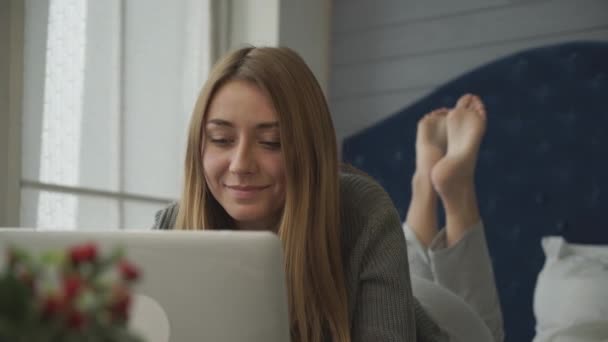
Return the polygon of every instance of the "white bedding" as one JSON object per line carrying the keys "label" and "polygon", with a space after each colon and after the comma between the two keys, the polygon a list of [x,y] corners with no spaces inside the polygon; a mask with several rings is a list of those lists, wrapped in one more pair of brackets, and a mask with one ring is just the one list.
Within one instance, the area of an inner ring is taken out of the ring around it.
{"label": "white bedding", "polygon": [[534,311],[536,318],[536,336],[533,342],[593,342],[608,341],[608,246],[570,244],[561,237],[551,236],[543,238],[542,243],[546,258],[545,264],[538,277],[534,297]]}

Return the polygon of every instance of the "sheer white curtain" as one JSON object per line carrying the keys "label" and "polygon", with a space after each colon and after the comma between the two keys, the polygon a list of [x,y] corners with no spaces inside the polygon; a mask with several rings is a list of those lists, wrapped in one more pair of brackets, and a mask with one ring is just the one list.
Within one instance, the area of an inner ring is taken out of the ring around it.
{"label": "sheer white curtain", "polygon": [[207,75],[211,61],[210,0],[107,0],[103,1],[57,0],[43,1],[27,0],[25,15],[24,78],[22,152],[21,226],[49,229],[102,229],[147,228],[152,224],[154,212],[178,197],[188,121],[197,94]]}

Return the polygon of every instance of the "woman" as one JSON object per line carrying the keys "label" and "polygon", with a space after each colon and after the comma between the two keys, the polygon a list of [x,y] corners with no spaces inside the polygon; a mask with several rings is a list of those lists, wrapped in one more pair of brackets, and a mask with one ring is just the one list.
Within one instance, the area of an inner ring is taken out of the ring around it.
{"label": "woman", "polygon": [[292,335],[293,341],[439,341],[446,337],[427,316],[412,296],[406,245],[398,214],[390,199],[380,186],[366,177],[354,174],[340,173],[335,132],[324,96],[311,71],[297,54],[287,48],[258,48],[248,47],[230,53],[214,67],[197,101],[190,125],[185,166],[185,181],[180,203],[158,213],[155,227],[163,229],[227,229],[276,231],[283,243]]}

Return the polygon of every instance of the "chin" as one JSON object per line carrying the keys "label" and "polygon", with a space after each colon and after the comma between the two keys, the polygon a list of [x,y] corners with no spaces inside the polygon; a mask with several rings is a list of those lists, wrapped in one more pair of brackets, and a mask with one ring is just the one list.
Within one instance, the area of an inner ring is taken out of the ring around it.
{"label": "chin", "polygon": [[[273,215],[270,210],[268,210],[265,208],[234,208],[231,210],[226,210],[233,220],[244,223],[249,223],[256,224],[254,223],[269,222],[269,217]],[[263,229],[272,229],[272,227],[266,227]]]}
{"label": "chin", "polygon": [[234,220],[242,222],[255,222],[264,221],[268,216],[269,215],[265,215],[261,212],[257,211],[254,212],[249,210],[233,210],[228,212],[228,213]]}

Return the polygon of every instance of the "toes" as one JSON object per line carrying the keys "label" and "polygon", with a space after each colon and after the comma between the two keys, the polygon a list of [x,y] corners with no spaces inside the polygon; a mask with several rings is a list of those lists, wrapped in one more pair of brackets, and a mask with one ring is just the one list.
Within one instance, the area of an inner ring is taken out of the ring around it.
{"label": "toes", "polygon": [[486,114],[485,106],[482,101],[480,97],[476,95],[474,95],[473,94],[471,103],[472,109],[474,109],[481,117],[485,118]]}
{"label": "toes", "polygon": [[456,107],[459,108],[469,108],[470,105],[473,98],[474,97],[470,94],[465,94],[459,98],[456,104]]}
{"label": "toes", "polygon": [[419,126],[426,123],[427,121],[432,120],[432,121],[439,116],[445,115],[449,112],[447,108],[440,108],[432,111],[426,114],[421,118],[419,119],[418,124]]}
{"label": "toes", "polygon": [[427,114],[427,116],[431,116],[442,115],[446,114],[448,111],[448,109],[446,108],[438,108],[440,109],[436,109]]}
{"label": "toes", "polygon": [[486,113],[485,106],[483,102],[479,96],[468,93],[460,97],[456,105],[457,108],[467,109],[472,110],[481,117],[485,119],[486,117]]}
{"label": "toes", "polygon": [[426,113],[423,117],[418,120],[418,125],[419,129],[422,125],[424,125],[426,121],[430,118],[431,113],[427,114]]}
{"label": "toes", "polygon": [[484,106],[479,96],[475,95],[472,95],[471,98],[471,107],[477,110]]}
{"label": "toes", "polygon": [[440,115],[446,115],[449,111],[449,109],[444,107],[439,109],[438,109],[434,111],[435,114]]}

